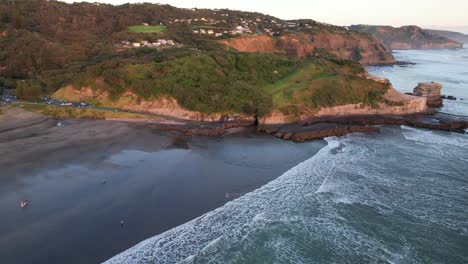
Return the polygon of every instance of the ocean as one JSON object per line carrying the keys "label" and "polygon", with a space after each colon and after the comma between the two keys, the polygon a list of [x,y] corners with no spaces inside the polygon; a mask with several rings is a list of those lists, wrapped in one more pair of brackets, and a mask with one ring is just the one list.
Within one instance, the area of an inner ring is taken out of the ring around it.
{"label": "ocean", "polygon": [[461,115],[468,115],[468,46],[463,49],[453,50],[419,50],[395,51],[394,56],[399,61],[404,61],[417,63],[414,65],[387,67],[372,67],[368,68],[369,72],[374,75],[388,78],[396,89],[403,92],[412,92],[419,82],[425,82],[434,81],[443,84],[442,95],[451,95],[460,99],[455,101],[449,100],[444,100],[444,105],[440,111],[442,112]]}
{"label": "ocean", "polygon": [[[420,129],[402,126],[383,126],[380,134],[354,134],[340,138],[332,137],[326,139],[327,145],[308,159],[296,165],[269,183],[193,220],[146,240],[110,259],[107,263],[348,263],[468,263],[468,135]],[[468,49],[455,50],[419,51],[395,51],[396,60],[416,62],[416,65],[368,68],[371,74],[388,78],[399,91],[409,92],[421,81],[437,81],[443,84],[443,94],[455,96],[459,100],[451,101],[444,100],[444,107],[439,111],[459,115],[468,115]]]}

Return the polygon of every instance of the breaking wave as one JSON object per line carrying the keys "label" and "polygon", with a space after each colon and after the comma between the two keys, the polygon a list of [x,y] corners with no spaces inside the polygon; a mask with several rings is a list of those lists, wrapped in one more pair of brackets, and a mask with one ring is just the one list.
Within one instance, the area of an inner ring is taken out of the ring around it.
{"label": "breaking wave", "polygon": [[403,133],[404,137],[408,140],[425,143],[438,144],[448,145],[456,147],[468,148],[468,135],[461,134],[455,133],[447,133],[438,131],[421,129],[405,126],[401,126]]}
{"label": "breaking wave", "polygon": [[[467,263],[468,255],[464,247],[468,234],[468,221],[463,212],[468,211],[468,178],[463,172],[468,166],[459,163],[446,163],[444,168],[435,166],[436,161],[440,163],[440,156],[428,153],[419,160],[421,151],[427,148],[424,143],[408,145],[406,138],[415,138],[414,133],[424,135],[425,131],[403,129],[403,136],[399,129],[384,127],[382,134],[369,136],[357,134],[341,138],[327,138],[328,145],[311,158],[299,164],[268,184],[194,220],[146,240],[109,260],[105,263],[370,263],[419,263],[436,262],[441,259],[450,263]],[[451,153],[453,157],[468,158],[461,153]],[[448,148],[442,147],[438,151],[447,152]],[[435,235],[439,243],[432,243]]]}

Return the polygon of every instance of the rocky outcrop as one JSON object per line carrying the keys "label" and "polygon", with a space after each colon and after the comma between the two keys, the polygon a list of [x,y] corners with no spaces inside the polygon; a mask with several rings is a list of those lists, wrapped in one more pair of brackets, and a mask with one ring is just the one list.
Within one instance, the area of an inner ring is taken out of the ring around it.
{"label": "rocky outcrop", "polygon": [[438,108],[442,107],[442,99],[441,92],[442,86],[440,83],[432,82],[430,82],[425,83],[419,83],[417,87],[415,87],[413,91],[413,95],[427,98],[427,106],[433,108]]}
{"label": "rocky outcrop", "polygon": [[389,65],[397,63],[391,53],[383,47],[382,43],[371,37],[355,32],[343,32],[339,31],[337,32],[301,33],[286,34],[278,38],[274,38],[267,35],[246,36],[220,41],[224,44],[240,51],[249,52],[282,53],[291,57],[305,57],[309,55],[315,55],[323,51],[342,59],[357,61],[365,65]]}
{"label": "rocky outcrop", "polygon": [[259,131],[267,133],[279,138],[300,142],[332,136],[343,136],[350,133],[361,132],[378,132],[381,130],[375,125],[403,125],[422,128],[463,133],[468,126],[468,118],[437,113],[429,116],[425,114],[397,115],[368,115],[317,117],[306,122],[278,125],[260,125],[258,128]]}
{"label": "rocky outcrop", "polygon": [[[312,114],[304,115],[296,117],[287,116],[277,110],[263,117],[259,118],[259,123],[262,125],[272,125],[285,124],[297,122],[303,122],[315,118],[331,116],[339,117],[340,116],[360,116],[383,115],[404,115],[428,112],[427,101],[427,97],[420,97],[404,94],[397,91],[392,87],[390,87],[384,97],[387,102],[380,103],[375,107],[368,106],[361,104],[350,104],[331,107],[326,107],[318,109]],[[386,82],[386,79],[382,79],[381,82]],[[370,75],[369,78],[373,78]]]}
{"label": "rocky outcrop", "polygon": [[344,136],[351,133],[364,132],[379,132],[380,130],[378,127],[362,125],[344,125],[336,123],[317,123],[313,124],[307,125],[296,124],[292,124],[284,126],[260,126],[258,130],[266,133],[271,134],[276,137],[287,140],[292,140],[296,142],[304,142],[310,140],[319,139],[332,136]]}
{"label": "rocky outcrop", "polygon": [[429,32],[417,26],[404,26],[399,28],[395,28],[390,26],[355,25],[354,25],[349,28],[352,30],[363,32],[370,34],[382,41],[387,48],[393,50],[425,49],[445,49],[462,48],[463,44],[440,35]]}

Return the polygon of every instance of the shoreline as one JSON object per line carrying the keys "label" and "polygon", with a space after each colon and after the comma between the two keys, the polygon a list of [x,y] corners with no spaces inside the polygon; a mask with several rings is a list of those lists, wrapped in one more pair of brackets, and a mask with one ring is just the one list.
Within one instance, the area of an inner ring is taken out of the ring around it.
{"label": "shoreline", "polygon": [[[63,126],[57,126],[58,120],[48,117],[45,122],[34,124],[43,116],[13,108],[12,113],[5,112],[0,118],[0,131],[7,126],[13,117],[31,125],[19,127],[0,133],[0,167],[2,171],[0,209],[5,215],[3,228],[0,232],[0,253],[6,262],[37,263],[99,263],[108,259],[147,238],[174,228],[221,206],[228,202],[256,189],[273,180],[297,164],[311,157],[326,145],[325,141],[317,141],[299,145],[277,139],[251,128],[234,131],[231,136],[220,137],[188,136],[173,130],[145,127],[141,123],[75,119],[61,120]],[[24,198],[31,202],[29,208],[23,209],[18,205]],[[44,240],[48,251],[44,256],[43,244]],[[121,220],[125,222],[124,226],[119,225]]]}
{"label": "shoreline", "polygon": [[[241,118],[225,121],[201,121],[187,120],[187,122],[176,122],[172,120],[144,118],[108,118],[96,119],[118,123],[127,123],[132,127],[149,129],[161,131],[170,131],[182,133],[186,135],[217,136],[229,134],[231,129],[242,128],[254,128],[260,132],[272,135],[278,138],[300,142],[304,142],[309,140],[320,139],[331,136],[343,136],[357,132],[366,132],[377,133],[381,130],[375,126],[384,125],[404,125],[412,127],[460,133],[464,133],[468,126],[468,117],[441,113],[432,110],[424,113],[394,115],[390,114],[348,115],[340,115],[313,117],[296,122],[276,124],[259,124],[257,119],[251,119]],[[54,118],[29,110],[24,110],[33,113],[43,116],[41,122],[45,121],[49,118]],[[65,118],[60,120],[91,120],[87,118]]]}
{"label": "shoreline", "polygon": [[178,131],[188,135],[219,136],[220,135],[229,134],[229,130],[235,128],[254,128],[260,132],[272,135],[278,138],[299,142],[303,142],[333,136],[344,136],[351,133],[364,132],[376,133],[380,132],[379,125],[403,125],[412,127],[451,132],[464,133],[468,126],[468,117],[452,115],[443,113],[434,112],[432,113],[408,114],[400,115],[381,115],[377,114],[371,115],[325,116],[323,117],[312,118],[303,121],[283,124],[259,124],[253,123],[249,120],[242,119],[230,121],[202,122],[187,124],[172,124],[153,122],[145,122],[129,120],[124,120],[147,128]]}

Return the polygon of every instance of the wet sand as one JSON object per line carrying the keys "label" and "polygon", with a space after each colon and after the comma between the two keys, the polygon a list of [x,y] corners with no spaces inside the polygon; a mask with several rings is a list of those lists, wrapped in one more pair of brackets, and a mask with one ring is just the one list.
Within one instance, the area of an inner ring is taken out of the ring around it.
{"label": "wet sand", "polygon": [[[59,121],[19,109],[9,109],[0,116],[0,213],[2,220],[0,227],[0,254],[3,263],[99,263],[149,237],[156,235],[199,216],[267,183],[298,163],[314,155],[325,144],[322,140],[299,144],[274,138],[249,129],[237,129],[233,135],[212,137],[188,136],[179,133],[143,128],[130,123],[96,120],[71,120],[61,121],[65,126],[56,126]],[[31,202],[28,208],[22,210],[19,205],[21,199],[27,199]]]}

